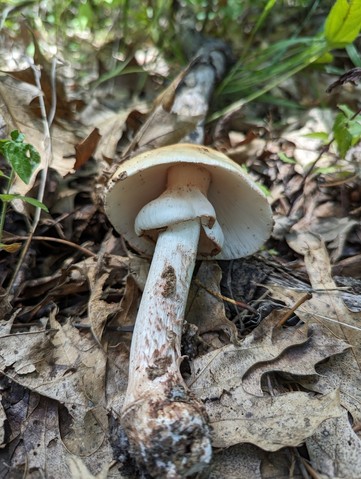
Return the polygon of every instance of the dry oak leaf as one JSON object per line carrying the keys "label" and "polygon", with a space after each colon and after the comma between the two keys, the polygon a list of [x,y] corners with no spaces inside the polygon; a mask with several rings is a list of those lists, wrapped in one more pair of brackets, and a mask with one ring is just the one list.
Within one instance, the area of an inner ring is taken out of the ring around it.
{"label": "dry oak leaf", "polygon": [[[68,101],[65,86],[63,81],[60,77],[53,80],[53,65],[61,63],[54,57],[51,63],[43,54],[39,45],[38,39],[34,31],[29,30],[34,47],[33,65],[23,70],[18,71],[6,72],[9,76],[28,84],[32,85],[36,85],[34,73],[34,69],[38,69],[41,74],[40,79],[41,90],[47,114],[49,116],[53,100],[54,93],[56,98],[56,117],[63,119],[72,119],[74,115],[75,106],[82,103],[75,101]],[[38,98],[34,98],[30,106],[33,112],[40,116],[40,108]]]}
{"label": "dry oak leaf", "polygon": [[292,453],[286,449],[270,453],[250,444],[240,444],[216,451],[213,458],[211,471],[209,479],[238,479],[242,478],[253,479],[290,479],[290,470],[292,466],[292,479],[303,479],[304,477],[300,472],[296,462],[293,461]]}
{"label": "dry oak leaf", "polygon": [[[360,378],[361,360],[361,332],[359,314],[352,314],[344,304],[341,293],[334,282],[331,275],[331,267],[327,251],[323,243],[317,236],[307,233],[295,233],[287,238],[292,248],[304,255],[305,264],[313,290],[311,299],[300,306],[297,310],[297,316],[307,324],[322,324],[326,330],[324,334],[332,338],[339,338],[350,344],[352,348],[337,356],[330,358],[327,364],[321,364],[316,367],[318,378],[308,377],[299,381],[307,388],[318,392],[325,393],[339,387],[340,391],[341,404],[351,413],[355,421],[361,421],[361,382]],[[291,306],[298,300],[301,294],[295,290],[270,284],[269,289],[273,297]]]}
{"label": "dry oak leaf", "polygon": [[249,393],[254,395],[263,396],[261,381],[262,377],[269,372],[278,372],[291,374],[293,376],[313,376],[317,374],[316,365],[326,359],[343,352],[351,347],[342,340],[338,340],[327,335],[324,327],[316,324],[309,327],[309,338],[306,343],[296,346],[296,345],[286,350],[277,358],[274,361],[257,364],[243,377],[242,387]]}
{"label": "dry oak leaf", "polygon": [[315,397],[303,392],[293,392],[278,396],[258,398],[247,394],[240,385],[231,392],[225,392],[219,400],[205,401],[205,407],[210,419],[210,423],[213,429],[213,447],[227,447],[241,443],[250,443],[269,451],[276,451],[284,447],[292,446],[297,447],[313,434],[320,424],[327,419],[341,415],[338,390],[327,395]]}
{"label": "dry oak leaf", "polygon": [[[48,331],[31,331],[27,333],[4,335],[0,338],[0,371],[13,381],[33,391],[62,403],[71,414],[73,423],[71,430],[63,440],[67,443],[67,447],[70,451],[83,454],[97,450],[103,442],[108,420],[105,405],[105,390],[106,358],[104,353],[96,344],[93,339],[82,335],[68,323],[61,326],[52,314],[49,321],[52,329]],[[85,437],[89,437],[89,441],[84,441]],[[86,435],[91,429],[91,435]]]}
{"label": "dry oak leaf", "polygon": [[[309,342],[307,327],[302,326],[297,328],[279,329],[274,328],[284,312],[276,311],[264,320],[240,346],[229,345],[191,361],[192,375],[188,382],[191,389],[204,403],[213,429],[213,443],[215,447],[226,447],[245,442],[253,444],[271,452],[287,446],[297,446],[314,433],[317,427],[327,418],[338,417],[341,413],[338,390],[334,390],[326,396],[316,397],[304,392],[293,392],[273,397],[264,396],[258,397],[244,389],[242,379],[248,371],[255,369],[266,362],[270,363],[269,371],[274,361],[277,370],[277,359],[295,346],[299,348]],[[329,350],[329,355],[349,347],[341,342],[338,348]],[[303,354],[309,354],[306,347]],[[261,381],[258,375],[257,384]]]}
{"label": "dry oak leaf", "polygon": [[[27,477],[31,478],[48,477],[55,479],[62,479],[66,477],[72,477],[69,462],[76,457],[71,453],[62,439],[62,430],[67,425],[71,424],[71,417],[58,402],[25,390],[24,396],[20,402],[11,401],[10,406],[7,410],[8,419],[11,432],[8,447],[11,451],[10,477]],[[102,470],[109,467],[113,460],[113,453],[109,444],[105,441],[97,449],[90,454],[85,454],[82,458],[87,467],[93,474],[97,474]],[[88,442],[89,437],[78,437],[78,442]]]}
{"label": "dry oak leaf", "polygon": [[352,353],[361,370],[361,330],[358,320],[354,318],[345,305],[342,299],[341,294],[331,276],[331,266],[328,253],[324,243],[319,237],[311,233],[293,233],[287,236],[287,240],[291,247],[298,253],[304,255],[305,266],[310,280],[313,291],[313,297],[305,303],[297,310],[300,318],[306,322],[318,322],[325,325],[330,331],[338,337],[343,339],[353,346]]}
{"label": "dry oak leaf", "polygon": [[313,468],[328,477],[344,479],[361,479],[361,440],[353,430],[349,420],[347,411],[343,410],[341,417],[334,419],[324,421],[319,427],[312,437],[308,438],[306,442],[307,447]]}
{"label": "dry oak leaf", "polygon": [[114,255],[107,255],[96,258],[88,258],[83,268],[83,272],[86,276],[89,284],[90,292],[90,298],[88,304],[88,314],[92,332],[99,345],[101,345],[104,328],[109,318],[122,308],[118,303],[110,303],[103,299],[105,283],[109,280],[110,275],[118,272],[120,276],[126,277],[127,262],[126,258]]}
{"label": "dry oak leaf", "polygon": [[183,81],[197,63],[197,59],[195,59],[182,71],[160,95],[155,99],[153,108],[147,119],[137,132],[133,140],[123,155],[126,155],[135,151],[139,153],[144,150],[150,149],[177,143],[188,134],[192,132],[196,127],[199,121],[205,116],[205,112],[198,110],[198,105],[193,104],[193,110],[182,113],[178,113],[179,108],[173,109],[176,100],[178,91]]}
{"label": "dry oak leaf", "polygon": [[197,326],[199,334],[203,334],[209,332],[223,330],[228,333],[232,343],[237,341],[237,329],[234,323],[226,317],[223,300],[216,297],[208,292],[204,287],[217,294],[221,294],[220,287],[220,283],[222,276],[222,270],[216,262],[208,261],[203,261],[198,271],[197,278],[203,287],[192,283],[188,298],[188,303],[186,317],[187,321]]}
{"label": "dry oak leaf", "polygon": [[[293,346],[307,343],[309,339],[307,326],[302,327],[277,330],[277,334],[273,334],[274,327],[285,314],[285,310],[274,311],[257,326],[252,333],[245,338],[239,345],[229,345],[197,358],[191,363],[192,375],[189,381],[189,385],[196,394],[205,394],[208,398],[221,396],[224,390],[229,390],[240,385],[245,374],[257,364],[274,361],[287,349]],[[225,378],[227,382],[226,388],[224,384]]]}

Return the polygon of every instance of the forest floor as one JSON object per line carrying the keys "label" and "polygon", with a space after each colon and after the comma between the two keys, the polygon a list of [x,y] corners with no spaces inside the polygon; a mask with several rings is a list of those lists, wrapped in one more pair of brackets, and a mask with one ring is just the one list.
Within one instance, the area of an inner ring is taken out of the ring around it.
{"label": "forest floor", "polygon": [[[183,342],[182,374],[190,390],[204,403],[213,431],[214,460],[208,476],[212,478],[359,478],[361,469],[361,192],[360,143],[355,143],[342,160],[331,137],[338,104],[359,108],[359,87],[350,84],[337,86],[331,93],[324,92],[336,78],[312,71],[288,81],[276,94],[299,101],[299,111],[268,104],[253,104],[206,124],[205,144],[226,154],[247,171],[265,193],[275,215],[273,233],[260,252],[249,257],[230,261],[202,261],[197,264],[189,296]],[[128,378],[128,356],[136,313],[150,262],[136,252],[115,232],[104,212],[102,194],[110,175],[142,127],[144,136],[161,137],[169,117],[165,116],[148,125],[155,99],[168,83],[159,73],[148,75],[144,64],[138,63],[139,72],[117,76],[80,96],[81,86],[73,70],[57,69],[38,49],[34,62],[43,66],[15,68],[7,58],[7,71],[0,79],[0,118],[4,140],[13,129],[20,129],[41,154],[41,173],[27,185],[16,178],[12,191],[35,198],[44,186],[42,201],[48,209],[37,219],[34,206],[16,199],[7,210],[0,259],[0,440],[0,477],[146,478],[133,462],[120,419]],[[54,116],[52,124],[42,115],[39,86],[46,111]],[[319,94],[316,102],[308,87],[317,82]],[[183,119],[172,119],[172,128],[183,128]],[[2,162],[1,170],[8,175],[8,165]],[[55,95],[56,109],[51,107]]]}

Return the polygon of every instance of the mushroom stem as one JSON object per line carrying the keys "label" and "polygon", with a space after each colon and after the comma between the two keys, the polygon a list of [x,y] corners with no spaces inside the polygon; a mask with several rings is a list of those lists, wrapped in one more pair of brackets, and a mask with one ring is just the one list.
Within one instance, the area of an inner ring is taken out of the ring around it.
{"label": "mushroom stem", "polygon": [[200,218],[195,218],[169,227],[159,234],[152,262],[140,305],[132,339],[128,387],[123,412],[122,420],[131,444],[139,462],[143,464],[151,475],[160,479],[164,478],[173,479],[186,477],[201,471],[211,460],[210,432],[203,407],[188,391],[179,369],[181,361],[181,336],[186,303],[196,257],[201,227]]}

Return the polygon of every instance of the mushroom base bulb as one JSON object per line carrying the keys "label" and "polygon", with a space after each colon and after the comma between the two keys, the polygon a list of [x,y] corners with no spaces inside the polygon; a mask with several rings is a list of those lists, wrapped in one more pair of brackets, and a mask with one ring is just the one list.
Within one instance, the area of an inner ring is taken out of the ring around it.
{"label": "mushroom base bulb", "polygon": [[179,402],[161,397],[155,398],[151,401],[141,401],[133,405],[127,410],[123,420],[131,447],[139,465],[143,466],[151,476],[157,479],[179,479],[192,476],[203,471],[208,467],[212,459],[211,436],[206,414],[202,405],[193,399],[191,403]]}

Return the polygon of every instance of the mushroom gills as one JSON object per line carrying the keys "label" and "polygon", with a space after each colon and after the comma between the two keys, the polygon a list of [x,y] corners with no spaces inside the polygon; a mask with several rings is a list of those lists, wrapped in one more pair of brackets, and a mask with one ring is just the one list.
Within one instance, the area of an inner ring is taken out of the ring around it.
{"label": "mushroom gills", "polygon": [[222,230],[216,218],[216,213],[212,205],[207,198],[207,191],[211,181],[211,175],[208,170],[201,166],[192,164],[182,164],[173,166],[168,169],[166,190],[158,197],[143,207],[135,219],[135,231],[137,235],[146,237],[156,243],[159,232],[172,225],[189,221],[196,218],[200,219],[202,228],[198,248],[198,254],[209,257],[218,254],[222,249],[224,238]]}

